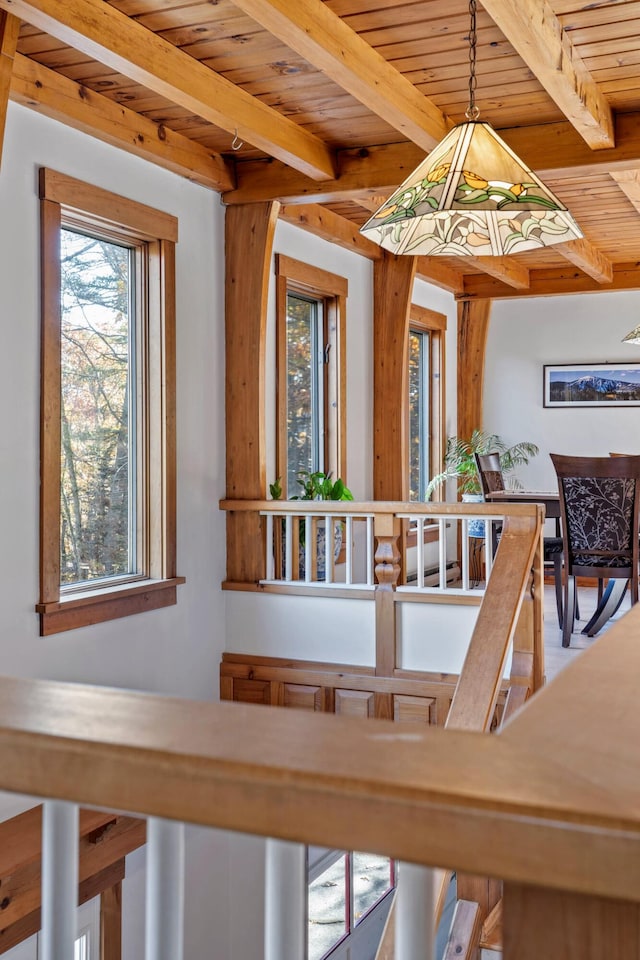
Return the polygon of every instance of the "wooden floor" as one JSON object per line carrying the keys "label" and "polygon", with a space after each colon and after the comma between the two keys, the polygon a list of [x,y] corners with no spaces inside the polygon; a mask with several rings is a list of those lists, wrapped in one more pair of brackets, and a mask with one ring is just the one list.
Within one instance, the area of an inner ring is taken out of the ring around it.
{"label": "wooden floor", "polygon": [[555,603],[554,586],[545,584],[544,622],[545,638],[545,661],[547,681],[549,681],[606,632],[608,626],[618,621],[630,608],[630,600],[628,591],[617,613],[594,638],[584,636],[580,632],[596,608],[596,588],[579,587],[579,606],[581,619],[576,622],[569,648],[563,648],[561,632],[558,626]]}

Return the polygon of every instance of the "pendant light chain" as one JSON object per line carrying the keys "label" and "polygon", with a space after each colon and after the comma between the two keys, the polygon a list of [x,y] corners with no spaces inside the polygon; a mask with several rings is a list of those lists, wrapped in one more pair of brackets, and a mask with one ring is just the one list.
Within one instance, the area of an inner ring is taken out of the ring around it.
{"label": "pendant light chain", "polygon": [[476,21],[476,16],[477,4],[476,0],[469,0],[470,27],[469,34],[469,103],[465,115],[468,120],[474,120],[478,119],[480,111],[475,102],[475,93],[477,85],[476,70],[476,48],[477,44]]}
{"label": "pendant light chain", "polygon": [[464,121],[454,125],[428,155],[361,228],[361,233],[395,255],[436,256],[505,257],[583,237],[582,232],[565,206],[523,161],[507,145],[489,123],[479,121],[480,109],[476,106],[477,0],[467,0],[470,21],[468,38],[469,100]]}

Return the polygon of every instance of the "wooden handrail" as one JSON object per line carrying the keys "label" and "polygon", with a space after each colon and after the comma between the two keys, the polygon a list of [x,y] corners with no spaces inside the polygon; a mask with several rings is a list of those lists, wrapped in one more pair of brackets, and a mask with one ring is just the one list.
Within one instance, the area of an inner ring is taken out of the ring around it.
{"label": "wooden handrail", "polygon": [[526,584],[529,580],[533,557],[539,542],[542,520],[540,515],[537,528],[532,526],[528,518],[509,517],[505,519],[491,579],[475,626],[448,717],[447,729],[488,730],[494,713],[508,652],[516,631]]}
{"label": "wooden handrail", "polygon": [[201,824],[335,847],[363,849],[414,862],[450,867],[549,887],[640,900],[640,775],[630,760],[638,744],[637,677],[640,666],[640,609],[635,607],[528,705],[500,736],[416,727],[301,712],[293,724],[286,710],[235,704],[208,704],[109,689],[36,680],[5,678],[0,679],[0,789],[71,800],[92,806],[161,816]]}
{"label": "wooden handrail", "polygon": [[500,504],[482,503],[398,501],[337,501],[275,500],[221,499],[219,503],[220,509],[230,512],[271,512],[279,514],[323,514],[343,516],[354,515],[385,514],[427,516],[445,516],[454,515],[467,516],[502,517],[507,513],[512,516],[533,516],[537,509],[536,503],[506,503]]}

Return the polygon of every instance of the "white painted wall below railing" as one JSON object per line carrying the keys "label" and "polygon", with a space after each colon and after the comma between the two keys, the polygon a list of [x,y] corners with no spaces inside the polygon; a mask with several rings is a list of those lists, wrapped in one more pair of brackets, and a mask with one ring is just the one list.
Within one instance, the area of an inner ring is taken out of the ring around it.
{"label": "white painted wall below railing", "polygon": [[397,605],[398,619],[397,629],[398,639],[398,665],[401,669],[460,674],[480,606],[470,605],[434,603],[423,604],[415,603],[401,603]]}
{"label": "white painted wall below railing", "polygon": [[371,601],[330,597],[315,597],[280,594],[228,591],[226,597],[227,650],[236,653],[369,666],[375,666],[375,607],[372,594]]}

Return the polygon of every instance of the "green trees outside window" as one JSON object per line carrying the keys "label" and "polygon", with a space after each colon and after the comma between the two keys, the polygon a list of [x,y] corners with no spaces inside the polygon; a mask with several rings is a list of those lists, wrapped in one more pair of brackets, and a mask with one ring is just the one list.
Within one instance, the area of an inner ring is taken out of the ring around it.
{"label": "green trees outside window", "polygon": [[135,456],[135,413],[131,414],[135,345],[133,300],[132,251],[124,246],[67,230],[61,230],[61,544],[60,575],[61,585],[135,573],[136,564],[134,531],[136,495]]}

